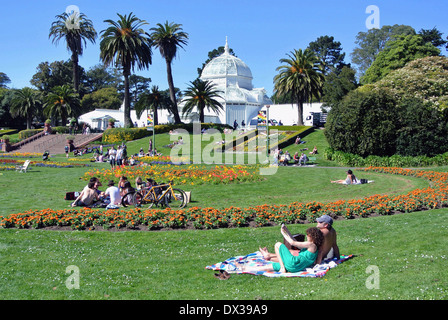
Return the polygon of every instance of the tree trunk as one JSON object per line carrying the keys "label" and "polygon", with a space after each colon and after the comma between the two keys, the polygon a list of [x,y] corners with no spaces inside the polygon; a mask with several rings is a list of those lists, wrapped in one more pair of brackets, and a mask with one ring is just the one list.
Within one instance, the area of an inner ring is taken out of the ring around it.
{"label": "tree trunk", "polygon": [[302,126],[304,125],[303,120],[303,101],[299,99],[298,99],[297,103],[298,109],[298,121],[297,125]]}
{"label": "tree trunk", "polygon": [[171,63],[170,61],[166,60],[167,68],[167,75],[169,88],[170,94],[170,98],[172,102],[172,110],[174,118],[175,123],[178,124],[182,123],[182,122],[179,115],[177,103],[175,93],[175,89],[173,80],[172,76]]}
{"label": "tree trunk", "polygon": [[72,54],[73,72],[73,82],[74,88],[76,93],[79,93],[79,72],[78,59],[78,55],[74,53]]}
{"label": "tree trunk", "polygon": [[200,123],[204,123],[205,122],[205,118],[204,111],[205,108],[199,108],[199,119]]}
{"label": "tree trunk", "polygon": [[123,72],[124,80],[124,126],[125,128],[129,128],[133,127],[133,125],[130,114],[130,96],[129,79],[130,71],[125,67]]}

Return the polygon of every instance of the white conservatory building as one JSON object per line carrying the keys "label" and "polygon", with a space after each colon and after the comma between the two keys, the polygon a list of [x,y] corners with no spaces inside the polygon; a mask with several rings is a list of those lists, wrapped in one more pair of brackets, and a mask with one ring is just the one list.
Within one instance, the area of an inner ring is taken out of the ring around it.
{"label": "white conservatory building", "polygon": [[[205,122],[219,123],[233,125],[235,119],[240,126],[243,119],[247,126],[252,118],[256,117],[258,113],[265,105],[272,104],[272,102],[267,96],[264,88],[254,88],[252,84],[253,77],[250,68],[240,59],[230,54],[228,44],[226,39],[225,50],[223,54],[211,60],[203,69],[200,79],[204,81],[210,81],[215,84],[215,89],[219,91],[222,99],[216,99],[224,106],[224,111],[218,114],[208,112],[205,108]],[[199,114],[193,114],[187,119],[182,119],[186,122],[190,122],[199,118]],[[182,102],[179,106],[179,111],[182,115]]]}
{"label": "white conservatory building", "polygon": [[[222,99],[216,98],[225,108],[219,114],[209,111],[205,107],[204,114],[206,123],[216,123],[233,125],[235,119],[240,127],[243,120],[247,126],[252,118],[257,116],[258,112],[266,105],[271,105],[272,101],[267,96],[264,88],[254,88],[252,84],[253,77],[250,68],[240,59],[230,54],[228,44],[226,38],[225,52],[221,55],[211,60],[203,69],[200,79],[204,81],[208,80],[212,82],[216,85],[215,89],[220,92]],[[109,118],[113,118],[117,120],[116,127],[122,127],[124,122],[123,105],[119,110],[101,109],[94,110],[79,117],[79,121],[87,123],[93,128],[103,130],[107,129],[107,123]],[[199,120],[199,116],[198,112],[193,112],[188,115],[182,116],[182,110],[184,103],[182,102],[178,104],[180,119],[186,123],[195,122]],[[158,110],[159,124],[174,122],[173,116],[166,110]],[[144,112],[139,120],[136,116],[135,110],[131,110],[131,119],[133,123],[140,127],[146,125],[146,113]]]}

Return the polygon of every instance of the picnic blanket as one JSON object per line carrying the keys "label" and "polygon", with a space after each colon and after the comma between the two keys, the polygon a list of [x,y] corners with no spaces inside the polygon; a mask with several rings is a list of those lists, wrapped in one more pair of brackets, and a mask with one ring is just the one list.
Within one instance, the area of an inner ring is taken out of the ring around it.
{"label": "picnic blanket", "polygon": [[[219,262],[215,264],[206,266],[206,269],[218,271],[226,271],[230,274],[247,274],[260,275],[268,277],[311,277],[315,278],[322,277],[331,269],[337,266],[343,262],[353,257],[353,255],[340,255],[339,261],[335,258],[326,260],[320,264],[316,264],[313,268],[308,268],[302,271],[294,273],[284,273],[272,271],[261,271],[253,270],[253,267],[263,266],[268,264],[272,264],[272,262],[265,260],[260,251],[257,251],[244,256],[238,256],[232,257],[222,262]],[[240,267],[244,264],[244,268]]]}

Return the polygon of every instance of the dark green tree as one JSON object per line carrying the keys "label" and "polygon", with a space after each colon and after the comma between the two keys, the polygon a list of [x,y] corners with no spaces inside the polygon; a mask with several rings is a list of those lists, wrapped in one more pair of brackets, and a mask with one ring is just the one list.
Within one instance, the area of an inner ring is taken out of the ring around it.
{"label": "dark green tree", "polygon": [[316,41],[310,42],[308,48],[315,53],[322,63],[324,68],[323,70],[325,75],[329,74],[331,71],[335,71],[337,69],[341,69],[345,64],[344,62],[345,54],[342,50],[341,43],[337,41],[335,41],[333,36],[328,36],[326,35],[318,37]]}
{"label": "dark green tree", "polygon": [[392,26],[386,25],[379,29],[371,29],[366,32],[360,32],[357,34],[355,44],[357,45],[351,54],[351,60],[354,65],[357,66],[358,75],[360,78],[371,65],[377,56],[385,47],[387,42],[391,40],[395,40],[398,35],[415,35],[416,33],[412,27],[404,25],[394,25]]}
{"label": "dark green tree", "polygon": [[27,129],[31,129],[33,117],[39,113],[43,105],[42,101],[42,97],[40,92],[34,89],[27,87],[23,87],[25,88],[13,90],[13,97],[10,103],[10,112],[13,117],[21,116],[25,118],[26,120]]}
{"label": "dark green tree", "polygon": [[443,33],[439,31],[435,26],[434,28],[430,29],[421,29],[418,34],[422,37],[424,42],[428,42],[432,44],[434,46],[438,48],[440,48],[444,46],[448,43],[448,41],[444,40],[442,36]]}
{"label": "dark green tree", "polygon": [[70,85],[55,86],[52,91],[45,98],[44,110],[44,114],[49,118],[53,119],[53,122],[57,123],[58,119],[62,119],[62,125],[66,126],[68,117],[76,117],[79,115],[80,103],[79,96]]}
{"label": "dark green tree", "polygon": [[385,156],[390,156],[396,153],[396,141],[398,125],[398,116],[395,101],[391,95],[385,90],[362,90],[358,89],[350,92],[344,99],[332,107],[328,115],[325,127],[325,134],[330,146],[335,149],[365,157],[370,155]]}
{"label": "dark green tree", "polygon": [[0,88],[7,88],[7,84],[11,82],[10,78],[4,73],[2,72],[0,72]]}
{"label": "dark green tree", "polygon": [[423,38],[419,35],[410,35],[406,36],[398,36],[396,40],[389,41],[386,46],[377,56],[375,60],[361,79],[362,84],[373,83],[383,78],[392,71],[404,67],[409,62],[421,58],[432,56],[437,56],[440,54],[440,50],[434,46],[429,42],[425,42]]}
{"label": "dark green tree", "polygon": [[170,96],[172,103],[172,111],[175,123],[181,123],[181,121],[178,110],[174,87],[174,83],[172,73],[172,62],[177,54],[178,48],[183,48],[187,43],[189,35],[182,30],[182,25],[166,21],[165,24],[158,23],[156,28],[151,28],[152,31],[151,36],[155,47],[159,49],[161,56],[165,59],[166,63],[168,84],[170,92]]}
{"label": "dark green tree", "polygon": [[128,16],[117,14],[119,17],[119,21],[105,20],[110,26],[101,32],[102,39],[100,45],[100,58],[106,66],[113,65],[122,69],[124,80],[124,123],[125,127],[133,127],[130,115],[130,85],[129,78],[132,69],[133,71],[136,65],[138,69],[147,69],[152,62],[152,49],[151,51],[152,42],[149,34],[142,29],[143,26],[149,24],[145,21],[139,19],[131,13]]}
{"label": "dark green tree", "polygon": [[169,91],[159,91],[158,86],[153,85],[150,92],[147,90],[140,94],[138,99],[135,105],[136,115],[139,120],[144,111],[148,110],[152,110],[154,115],[154,124],[158,126],[158,111],[164,109],[171,110],[171,100],[169,95]]}
{"label": "dark green tree", "polygon": [[66,42],[67,48],[71,53],[71,60],[73,64],[73,85],[76,92],[79,92],[79,87],[80,81],[78,64],[80,55],[81,57],[83,53],[83,47],[86,46],[87,42],[95,43],[97,35],[92,22],[82,13],[73,12],[71,15],[65,12],[56,16],[57,20],[53,22],[50,29],[49,38],[52,38],[52,42],[56,44],[63,38]]}
{"label": "dark green tree", "polygon": [[286,95],[290,94],[297,105],[298,111],[298,125],[303,125],[303,104],[311,100],[313,97],[318,98],[321,96],[324,79],[322,64],[312,51],[308,49],[303,51],[300,49],[287,54],[288,58],[279,59],[282,65],[275,69],[279,72],[274,78],[274,84],[275,94],[278,96]]}
{"label": "dark green tree", "polygon": [[199,121],[203,124],[205,119],[204,112],[205,109],[210,110],[217,113],[224,110],[223,105],[216,99],[221,98],[221,92],[215,88],[215,84],[209,81],[204,81],[200,79],[196,79],[195,81],[191,82],[191,84],[184,93],[184,98],[185,104],[183,110],[183,115],[193,112],[193,110],[197,109],[199,116]]}

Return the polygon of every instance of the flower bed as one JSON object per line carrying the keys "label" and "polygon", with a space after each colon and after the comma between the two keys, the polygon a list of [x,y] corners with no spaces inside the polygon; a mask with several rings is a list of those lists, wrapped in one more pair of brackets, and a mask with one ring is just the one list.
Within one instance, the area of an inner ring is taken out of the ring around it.
{"label": "flower bed", "polygon": [[[89,164],[79,163],[65,163],[61,162],[45,161],[31,161],[30,164],[35,166],[42,167],[64,168],[71,168],[77,166],[85,167],[90,166]],[[24,165],[22,164],[26,161],[22,160],[19,160],[13,159],[8,158],[10,159],[0,159],[0,170],[14,170],[16,165]]]}
{"label": "flower bed", "polygon": [[183,185],[187,184],[191,185],[208,183],[213,184],[224,184],[236,182],[258,181],[262,179],[259,173],[259,166],[242,166],[238,165],[232,166],[216,166],[210,169],[195,165],[183,166],[161,165],[157,164],[149,166],[125,166],[119,167],[114,170],[108,169],[104,169],[100,170],[96,169],[87,171],[82,178],[86,181],[95,176],[104,181],[112,180],[116,180],[122,176],[126,176],[129,181],[134,181],[138,177],[142,177],[143,179],[150,178],[159,183],[173,180],[175,185]]}
{"label": "flower bed", "polygon": [[327,203],[314,202],[305,203],[295,202],[288,205],[270,205],[266,204],[247,208],[232,207],[219,210],[214,208],[203,208],[195,207],[179,210],[166,209],[164,210],[135,208],[130,210],[115,210],[93,209],[84,208],[80,209],[54,210],[49,209],[28,211],[24,213],[12,214],[6,217],[0,217],[0,228],[33,228],[56,227],[70,227],[77,230],[94,229],[97,225],[106,228],[123,228],[138,229],[145,228],[149,230],[164,228],[187,228],[206,229],[227,227],[258,226],[264,226],[285,223],[297,223],[314,222],[317,217],[326,214],[336,218],[349,219],[360,217],[368,217],[374,215],[388,215],[397,212],[407,213],[420,210],[440,208],[448,205],[448,173],[444,173],[396,168],[370,167],[363,170],[391,174],[395,174],[423,178],[430,181],[431,187],[423,189],[416,189],[404,195],[373,195],[362,199],[350,200],[343,200]]}

